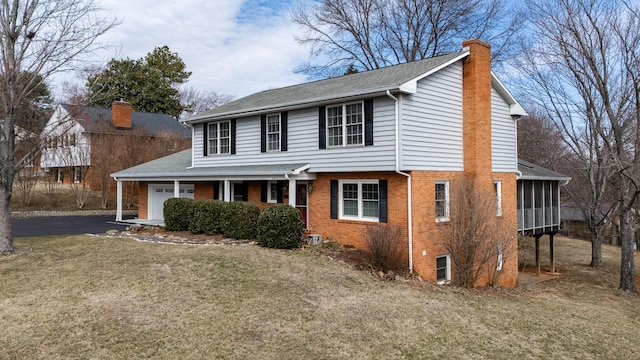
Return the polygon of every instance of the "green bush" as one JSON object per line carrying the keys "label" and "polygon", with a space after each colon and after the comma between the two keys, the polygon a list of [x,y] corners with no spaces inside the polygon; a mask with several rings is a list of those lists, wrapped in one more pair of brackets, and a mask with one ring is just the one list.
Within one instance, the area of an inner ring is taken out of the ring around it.
{"label": "green bush", "polygon": [[205,234],[209,235],[220,234],[222,233],[221,222],[221,214],[225,205],[224,201],[216,200],[196,200],[192,205],[193,213],[189,223],[189,230],[195,234]]}
{"label": "green bush", "polygon": [[222,231],[225,237],[237,239],[256,239],[256,232],[257,220],[260,214],[260,209],[254,204],[240,201],[225,203],[220,218],[220,223]]}
{"label": "green bush", "polygon": [[163,205],[163,212],[166,231],[184,231],[189,230],[189,224],[193,211],[192,206],[193,200],[186,198],[172,198],[165,201]]}
{"label": "green bush", "polygon": [[273,248],[287,249],[300,247],[302,243],[303,223],[300,212],[296,209],[288,205],[275,205],[264,210],[258,219],[257,229],[258,243],[263,246]]}

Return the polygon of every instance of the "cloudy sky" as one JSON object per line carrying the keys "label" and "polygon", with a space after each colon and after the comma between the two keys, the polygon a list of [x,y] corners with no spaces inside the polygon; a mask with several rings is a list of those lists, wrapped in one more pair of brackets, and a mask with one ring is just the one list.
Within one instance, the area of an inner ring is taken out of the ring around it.
{"label": "cloudy sky", "polygon": [[[305,76],[293,73],[294,68],[308,59],[308,50],[295,42],[294,35],[299,29],[290,21],[290,11],[301,3],[310,0],[101,0],[102,6],[121,20],[122,24],[111,30],[100,41],[111,44],[114,48],[94,53],[92,63],[105,64],[112,58],[141,58],[156,47],[166,45],[183,59],[192,75],[187,85],[202,90],[233,95],[237,98],[262,90],[289,85],[305,81]],[[76,74],[67,74],[57,81],[72,81]]]}

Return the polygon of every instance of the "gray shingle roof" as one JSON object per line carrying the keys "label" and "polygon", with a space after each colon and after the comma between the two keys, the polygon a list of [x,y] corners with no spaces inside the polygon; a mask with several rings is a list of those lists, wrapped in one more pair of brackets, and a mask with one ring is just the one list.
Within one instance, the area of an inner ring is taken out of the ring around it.
{"label": "gray shingle roof", "polygon": [[137,179],[146,179],[161,178],[168,179],[203,178],[212,179],[218,177],[249,176],[267,177],[282,176],[286,173],[293,174],[295,170],[302,168],[308,164],[286,164],[264,165],[225,166],[213,167],[204,167],[190,168],[191,164],[191,149],[189,149],[173,154],[136,166],[111,174],[112,177],[134,180]]}
{"label": "gray shingle roof", "polygon": [[[132,130],[139,130],[148,132],[151,136],[156,136],[163,133],[170,133],[190,137],[192,132],[172,116],[165,114],[132,111]],[[118,129],[112,126],[106,127],[111,124],[112,109],[64,104],[62,106],[87,132],[103,132],[106,128],[110,131],[128,131],[126,130]]]}
{"label": "gray shingle roof", "polygon": [[228,103],[210,110],[199,113],[190,118],[183,120],[187,122],[196,121],[200,119],[213,118],[226,115],[231,116],[245,112],[262,110],[266,111],[289,106],[300,105],[324,101],[397,89],[403,84],[435,69],[459,57],[466,53],[462,51],[436,57],[359,73],[269,90],[256,93]]}
{"label": "gray shingle roof", "polygon": [[518,169],[522,174],[521,180],[550,180],[565,181],[569,181],[571,178],[567,176],[553,171],[531,163],[520,159],[518,159]]}

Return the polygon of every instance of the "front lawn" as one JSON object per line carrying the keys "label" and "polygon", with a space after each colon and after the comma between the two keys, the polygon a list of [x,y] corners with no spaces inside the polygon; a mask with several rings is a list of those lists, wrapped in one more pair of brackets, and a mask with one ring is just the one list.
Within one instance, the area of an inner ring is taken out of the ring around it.
{"label": "front lawn", "polygon": [[[366,271],[357,271],[331,258],[304,250],[287,251],[267,249],[254,245],[176,245],[141,243],[130,239],[80,236],[17,239],[17,254],[0,258],[0,350],[3,358],[16,359],[128,358],[189,359],[307,359],[484,358],[499,359],[578,358],[582,359],[631,358],[637,356],[637,333],[640,328],[640,298],[616,291],[616,248],[605,247],[607,267],[598,273],[586,267],[589,242],[557,238],[556,256],[562,277],[523,288],[492,290],[460,290],[413,281],[405,283],[381,281]],[[595,277],[596,283],[584,282],[585,274]]]}

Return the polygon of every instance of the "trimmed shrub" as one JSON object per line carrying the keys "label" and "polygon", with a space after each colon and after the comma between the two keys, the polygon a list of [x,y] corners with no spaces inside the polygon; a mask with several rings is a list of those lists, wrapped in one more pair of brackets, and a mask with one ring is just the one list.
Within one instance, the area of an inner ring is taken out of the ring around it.
{"label": "trimmed shrub", "polygon": [[189,230],[189,224],[193,211],[192,206],[193,200],[186,198],[172,198],[165,201],[163,205],[163,212],[165,225],[165,229],[169,231],[184,231]]}
{"label": "trimmed shrub", "polygon": [[225,203],[219,200],[196,200],[192,205],[193,213],[189,223],[189,230],[195,234],[205,234],[209,235],[220,234],[222,233],[221,224],[221,216]]}
{"label": "trimmed shrub", "polygon": [[256,227],[258,218],[260,214],[259,208],[254,204],[240,201],[231,202],[225,203],[220,217],[220,226],[225,237],[237,239],[256,239]]}
{"label": "trimmed shrub", "polygon": [[302,216],[298,210],[288,205],[277,205],[266,208],[258,218],[257,231],[257,239],[259,244],[265,247],[285,249],[296,248],[300,247],[302,243],[303,225]]}

